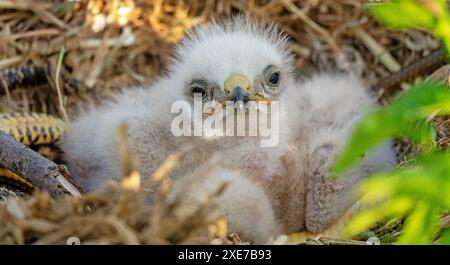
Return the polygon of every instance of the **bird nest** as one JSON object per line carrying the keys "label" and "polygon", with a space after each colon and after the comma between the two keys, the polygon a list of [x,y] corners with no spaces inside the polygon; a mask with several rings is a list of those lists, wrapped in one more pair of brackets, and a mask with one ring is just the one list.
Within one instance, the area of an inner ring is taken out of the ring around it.
{"label": "bird nest", "polygon": [[145,194],[141,191],[128,191],[116,182],[111,182],[98,192],[85,195],[81,198],[67,197],[56,200],[52,198],[45,192],[37,192],[31,197],[25,200],[17,198],[9,198],[4,206],[0,208],[0,244],[124,244],[227,244],[232,242],[226,239],[226,222],[217,212],[213,202],[213,196],[204,202],[190,203],[185,203],[179,200],[169,202],[163,197],[159,198],[154,204],[150,205],[145,202]]}
{"label": "bird nest", "polygon": [[[72,118],[80,104],[98,104],[100,100],[109,98],[117,90],[132,86],[150,84],[167,66],[171,50],[188,29],[214,18],[219,19],[236,13],[245,13],[259,19],[277,22],[292,38],[291,48],[296,57],[296,71],[304,75],[314,71],[351,71],[362,77],[370,87],[407,65],[437,49],[440,43],[424,32],[415,30],[404,32],[390,31],[370,18],[364,10],[365,0],[270,1],[266,0],[247,1],[235,0],[202,1],[92,0],[88,1],[0,0],[0,69],[1,73],[0,94],[0,112],[21,111],[34,111]],[[224,221],[215,211],[214,196],[201,203],[188,204],[178,201],[169,201],[164,196],[154,204],[147,204],[141,191],[131,191],[118,183],[111,183],[101,191],[78,198],[68,197],[54,199],[44,192],[38,192],[26,199],[14,198],[0,208],[0,243],[48,243],[65,244],[70,237],[77,237],[85,243],[231,243],[225,237]],[[450,133],[447,119],[436,120],[440,145],[448,147]],[[374,92],[382,104],[389,102],[395,94],[406,86],[388,89],[380,88]],[[40,153],[58,163],[59,155],[56,148],[39,147]],[[412,148],[408,142],[398,142],[399,157],[404,160]]]}

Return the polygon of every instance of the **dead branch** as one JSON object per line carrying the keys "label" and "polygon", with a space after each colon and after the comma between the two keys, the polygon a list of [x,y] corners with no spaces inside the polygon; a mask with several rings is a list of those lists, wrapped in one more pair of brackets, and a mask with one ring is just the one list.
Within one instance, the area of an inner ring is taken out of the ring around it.
{"label": "dead branch", "polygon": [[364,241],[351,240],[339,239],[329,238],[323,237],[321,237],[317,239],[307,239],[305,243],[303,244],[308,245],[368,245],[368,243]]}
{"label": "dead branch", "polygon": [[70,179],[66,170],[62,167],[43,157],[28,147],[18,142],[12,137],[5,133],[0,131],[0,166],[7,168],[24,178],[36,187],[42,189],[47,190],[52,196],[57,197],[66,194],[70,194],[77,197],[81,195],[81,189],[74,184]]}

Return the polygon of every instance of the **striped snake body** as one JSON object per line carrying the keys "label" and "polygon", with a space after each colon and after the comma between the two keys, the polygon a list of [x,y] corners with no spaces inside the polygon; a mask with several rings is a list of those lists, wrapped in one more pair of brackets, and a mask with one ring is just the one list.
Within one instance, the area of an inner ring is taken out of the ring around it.
{"label": "striped snake body", "polygon": [[[11,113],[0,113],[0,130],[10,135],[18,141],[25,145],[33,146],[50,144],[59,142],[63,136],[67,126],[66,122],[54,116],[46,114],[30,112],[27,113],[17,112]],[[0,168],[0,201],[11,194],[30,194],[34,189],[33,185],[26,180],[10,170],[4,168]]]}

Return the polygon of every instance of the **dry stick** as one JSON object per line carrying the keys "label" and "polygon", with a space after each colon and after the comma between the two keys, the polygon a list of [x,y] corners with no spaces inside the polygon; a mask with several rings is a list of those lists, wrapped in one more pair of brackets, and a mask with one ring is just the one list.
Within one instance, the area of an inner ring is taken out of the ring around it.
{"label": "dry stick", "polygon": [[22,56],[15,56],[13,57],[12,57],[0,60],[0,70],[5,69],[12,66],[17,64],[23,60]]}
{"label": "dry stick", "polygon": [[342,239],[338,239],[323,237],[321,237],[317,239],[307,239],[305,243],[301,244],[308,245],[368,245],[368,243],[364,241],[348,240]]}
{"label": "dry stick", "polygon": [[61,112],[63,116],[65,121],[68,122],[70,121],[68,117],[68,115],[65,109],[64,103],[64,99],[60,86],[60,77],[61,67],[63,60],[65,50],[63,45],[61,48],[61,50],[58,59],[55,76],[55,83],[57,91],[58,96],[59,106]]}
{"label": "dry stick", "polygon": [[66,194],[70,194],[76,197],[81,197],[81,189],[74,184],[68,177],[68,173],[64,168],[59,166],[53,162],[43,157],[28,147],[18,142],[10,135],[0,131],[0,167],[4,167],[23,177],[37,188],[47,190],[54,198]]}
{"label": "dry stick", "polygon": [[51,13],[47,11],[45,7],[44,7],[40,4],[34,3],[34,1],[26,0],[27,5],[31,8],[30,9],[40,17],[41,17],[43,21],[51,23],[57,26],[62,29],[69,29],[68,25],[63,21],[58,18]]}
{"label": "dry stick", "polygon": [[441,229],[445,229],[450,228],[450,215],[448,215],[444,217],[441,220],[440,227]]}
{"label": "dry stick", "polygon": [[357,36],[371,52],[375,58],[380,60],[380,61],[389,71],[393,73],[397,72],[401,70],[401,66],[392,56],[387,49],[386,49],[380,44],[370,35],[359,27],[355,31],[356,38]]}
{"label": "dry stick", "polygon": [[[12,99],[10,93],[9,87],[6,82],[7,81],[3,80],[0,76],[0,87],[2,87],[3,86],[6,96],[8,104],[7,110],[10,111],[12,110]],[[1,90],[0,93],[1,95]]]}
{"label": "dry stick", "polygon": [[306,15],[303,11],[299,8],[290,0],[283,0],[284,6],[290,11],[294,13],[305,23],[312,29],[321,35],[325,40],[332,50],[336,57],[338,66],[350,72],[352,72],[348,63],[338,46],[329,33],[323,28]]}
{"label": "dry stick", "polygon": [[120,124],[116,129],[116,134],[117,142],[119,149],[119,155],[122,166],[122,185],[126,190],[130,190],[137,191],[140,189],[140,179],[139,166],[130,147],[128,139],[128,127],[124,124]]}
{"label": "dry stick", "polygon": [[446,64],[446,65],[440,67],[432,73],[425,79],[428,81],[433,81],[442,82],[448,85],[450,85],[450,64]]}
{"label": "dry stick", "polygon": [[9,37],[13,40],[16,40],[21,38],[25,38],[44,37],[49,37],[55,35],[61,34],[61,31],[57,29],[53,29],[52,28],[48,29],[34,30],[16,34]]}
{"label": "dry stick", "polygon": [[13,9],[22,10],[26,10],[29,8],[25,2],[7,1],[0,1],[0,9]]}
{"label": "dry stick", "polygon": [[[4,1],[0,1],[0,9],[6,9],[25,10],[29,10],[33,8],[26,2],[18,1],[12,1],[2,0]],[[40,4],[42,8],[48,8],[52,6],[52,4],[45,3],[41,3],[43,4]]]}

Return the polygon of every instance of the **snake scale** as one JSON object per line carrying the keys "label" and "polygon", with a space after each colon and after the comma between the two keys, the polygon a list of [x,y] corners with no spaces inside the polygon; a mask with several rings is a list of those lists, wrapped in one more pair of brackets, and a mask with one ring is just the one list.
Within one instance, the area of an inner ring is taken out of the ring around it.
{"label": "snake scale", "polygon": [[[57,143],[63,136],[67,126],[66,122],[54,116],[46,114],[30,112],[27,113],[17,112],[11,113],[0,113],[0,131],[7,133],[23,144],[31,146],[42,145]],[[6,197],[13,194],[17,194],[19,195],[31,193],[34,189],[33,185],[23,178],[8,169],[0,168],[0,201]]]}

